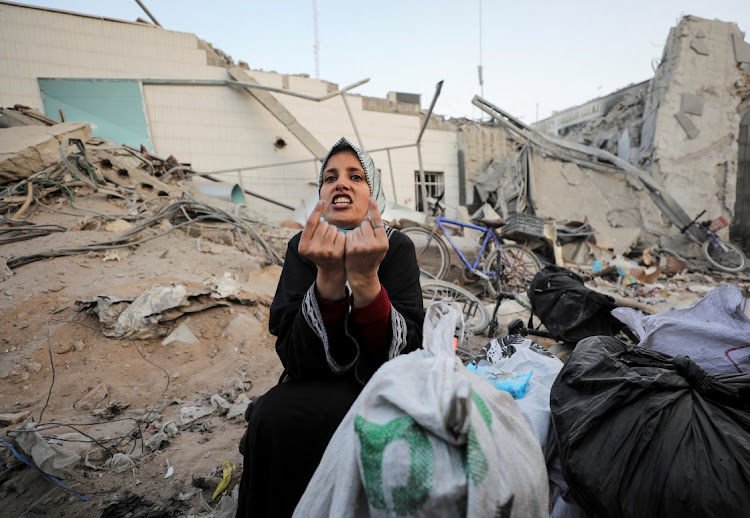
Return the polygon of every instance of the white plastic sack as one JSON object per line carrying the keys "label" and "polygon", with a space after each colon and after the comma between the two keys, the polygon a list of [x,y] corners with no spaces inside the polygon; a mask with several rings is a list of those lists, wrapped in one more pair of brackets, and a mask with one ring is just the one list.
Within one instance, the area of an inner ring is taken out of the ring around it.
{"label": "white plastic sack", "polygon": [[691,308],[671,311],[663,314],[645,316],[637,310],[621,307],[613,310],[612,314],[638,334],[641,340],[640,345],[672,356],[685,355],[689,357],[708,373],[750,373],[750,320],[744,313],[742,307],[743,299],[739,287],[732,285],[722,285],[710,292]]}
{"label": "white plastic sack", "polygon": [[561,361],[543,348],[536,342],[518,335],[512,335],[499,340],[493,339],[483,349],[474,361],[484,359],[499,369],[516,373],[526,373],[533,372],[524,396],[514,400],[519,411],[528,423],[543,449],[546,447],[548,435],[551,423],[550,396],[550,390],[563,365]]}
{"label": "white plastic sack", "polygon": [[547,517],[548,485],[545,463],[540,446],[509,394],[497,390],[485,380],[467,370],[453,352],[452,343],[456,314],[447,304],[438,303],[428,307],[424,329],[424,349],[390,360],[378,370],[363,390],[333,436],[315,473],[294,513],[294,517],[374,517],[397,516],[430,517],[466,516],[475,517]]}

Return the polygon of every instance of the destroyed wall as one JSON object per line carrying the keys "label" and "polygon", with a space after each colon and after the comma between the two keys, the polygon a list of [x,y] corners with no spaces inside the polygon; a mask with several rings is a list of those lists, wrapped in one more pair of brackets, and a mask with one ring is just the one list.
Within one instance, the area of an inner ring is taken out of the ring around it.
{"label": "destroyed wall", "polygon": [[462,191],[459,197],[460,204],[472,207],[482,203],[474,189],[474,185],[478,177],[493,163],[499,163],[505,159],[517,157],[517,142],[511,139],[507,132],[503,128],[490,124],[479,124],[464,119],[454,121],[458,128],[458,151],[459,187]]}
{"label": "destroyed wall", "polygon": [[[741,102],[740,88],[746,80],[736,59],[735,46],[743,45],[744,35],[734,23],[707,20],[687,15],[670,33],[661,62],[651,83],[643,121],[640,162],[649,167],[653,176],[682,206],[691,217],[707,209],[706,217],[715,218],[722,215],[731,221],[734,217],[737,191],[738,141],[741,115],[737,110]],[[666,230],[668,226],[655,208],[649,218],[649,223]]]}
{"label": "destroyed wall", "polygon": [[[723,216],[731,221],[731,238],[750,253],[750,213],[743,214],[743,199],[750,197],[750,181],[738,177],[743,155],[738,141],[743,136],[740,120],[750,109],[750,46],[744,40],[744,35],[735,24],[686,16],[670,32],[659,67],[651,81],[631,86],[609,95],[566,110],[536,125],[536,129],[613,154],[650,173],[652,177],[684,210],[689,220],[706,209],[706,219]],[[639,204],[644,229],[653,238],[667,234],[675,237],[679,231],[653,203]],[[608,109],[605,105],[608,99],[618,101]],[[677,245],[672,239],[667,245]],[[727,229],[720,231],[726,237]]]}
{"label": "destroyed wall", "polygon": [[562,136],[583,144],[605,150],[629,161],[640,146],[640,129],[649,82],[645,81],[624,88],[605,96],[588,102],[582,105],[566,109],[534,125],[534,129],[556,136]]}
{"label": "destroyed wall", "polygon": [[596,243],[605,248],[611,248],[617,254],[625,253],[641,234],[641,207],[651,203],[642,191],[636,189],[625,173],[600,172],[536,152],[531,155],[531,197],[538,214],[547,217],[574,222],[589,222],[597,230]]}
{"label": "destroyed wall", "polygon": [[[311,149],[326,149],[343,135],[367,149],[414,144],[423,120],[421,110],[405,109],[400,102],[390,112],[355,94],[346,97],[362,141],[359,141],[341,96],[318,102],[277,94],[271,96],[285,111],[275,115],[244,89],[225,86],[154,84],[157,80],[233,81],[238,74],[262,85],[320,97],[339,88],[332,83],[299,75],[285,75],[231,66],[231,57],[214,55],[211,47],[192,34],[169,31],[146,23],[122,21],[0,2],[0,106],[26,105],[45,112],[38,78],[136,79],[140,88],[153,154],[165,158],[171,154],[201,172],[226,171],[219,176],[229,183],[242,183],[244,188],[295,207],[317,181],[318,164]],[[443,172],[451,206],[458,205],[457,131],[452,125],[430,125],[421,139],[424,170]],[[406,206],[414,205],[414,174],[419,168],[416,147],[391,151],[390,163],[386,151],[372,154],[382,172],[387,196]],[[281,220],[291,214],[288,209],[248,197],[254,209]],[[314,143],[303,144],[299,137],[299,128],[307,132]],[[260,169],[255,167],[288,162],[300,163]],[[47,113],[49,117],[59,120],[59,113]],[[287,144],[281,147],[274,145],[280,139]]]}

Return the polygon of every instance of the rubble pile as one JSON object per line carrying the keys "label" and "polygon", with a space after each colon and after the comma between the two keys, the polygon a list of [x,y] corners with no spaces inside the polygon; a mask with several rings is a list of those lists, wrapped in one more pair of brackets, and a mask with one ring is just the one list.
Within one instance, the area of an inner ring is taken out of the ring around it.
{"label": "rubble pile", "polygon": [[[242,464],[237,445],[245,426],[242,415],[250,400],[273,385],[281,371],[266,324],[287,240],[299,230],[278,227],[247,207],[205,196],[194,184],[191,166],[91,136],[88,124],[32,124],[0,128],[0,356],[0,449],[2,456],[0,498],[13,502],[10,516],[29,511],[89,515],[93,504],[112,513],[126,512],[203,513],[220,505],[226,508],[241,470],[225,470],[224,463]],[[37,478],[46,478],[44,493],[33,490]],[[5,109],[20,118],[19,110]]]}

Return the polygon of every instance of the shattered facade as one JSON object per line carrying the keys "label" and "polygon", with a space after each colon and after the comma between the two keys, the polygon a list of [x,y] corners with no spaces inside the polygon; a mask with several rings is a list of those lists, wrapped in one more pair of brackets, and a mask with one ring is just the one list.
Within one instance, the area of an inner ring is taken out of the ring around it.
{"label": "shattered facade", "polygon": [[[577,142],[607,150],[646,171],[680,204],[691,219],[706,209],[705,219],[723,216],[731,222],[730,237],[746,250],[750,251],[750,216],[746,209],[750,196],[747,149],[747,129],[750,107],[750,44],[744,41],[744,35],[734,23],[685,16],[670,32],[659,67],[644,91],[641,85],[635,85],[622,100],[598,116],[556,134]],[[652,235],[674,234],[678,232],[653,204],[643,203],[638,206],[644,229]],[[552,117],[537,126],[542,130],[554,131]]]}

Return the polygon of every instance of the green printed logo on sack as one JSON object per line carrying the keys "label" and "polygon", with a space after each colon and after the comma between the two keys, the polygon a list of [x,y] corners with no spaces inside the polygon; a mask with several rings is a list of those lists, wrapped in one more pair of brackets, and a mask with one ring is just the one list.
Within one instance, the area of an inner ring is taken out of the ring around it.
{"label": "green printed logo on sack", "polygon": [[[429,496],[432,485],[435,463],[433,448],[425,431],[409,416],[397,418],[384,425],[370,422],[358,414],[355,418],[355,430],[359,437],[361,445],[361,458],[364,475],[364,486],[370,504],[377,509],[388,509],[383,489],[383,476],[382,469],[384,452],[387,446],[396,440],[405,440],[409,446],[409,472],[406,484],[392,489],[393,511],[398,515],[404,516],[412,514],[420,509]],[[473,484],[479,485],[486,476],[488,467],[487,460],[477,440],[474,430],[470,427],[464,466],[464,471]],[[490,429],[492,417],[487,406],[478,394],[472,390],[473,400],[485,423]]]}

